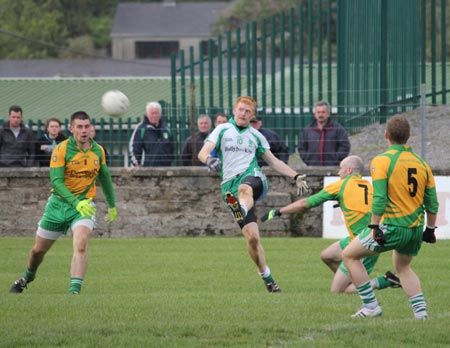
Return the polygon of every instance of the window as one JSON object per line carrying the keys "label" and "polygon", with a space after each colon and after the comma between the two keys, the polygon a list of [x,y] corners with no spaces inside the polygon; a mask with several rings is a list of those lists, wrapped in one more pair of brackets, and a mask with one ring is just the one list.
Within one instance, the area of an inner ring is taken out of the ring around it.
{"label": "window", "polygon": [[208,47],[209,41],[211,41],[212,47],[212,54],[213,56],[217,55],[218,51],[216,42],[212,40],[202,40],[201,43],[202,47],[201,45],[202,52],[205,57],[208,56]]}
{"label": "window", "polygon": [[156,41],[154,42],[136,42],[135,48],[136,52],[135,56],[139,59],[151,58],[155,58],[170,57],[171,53],[177,53],[179,49],[179,41]]}

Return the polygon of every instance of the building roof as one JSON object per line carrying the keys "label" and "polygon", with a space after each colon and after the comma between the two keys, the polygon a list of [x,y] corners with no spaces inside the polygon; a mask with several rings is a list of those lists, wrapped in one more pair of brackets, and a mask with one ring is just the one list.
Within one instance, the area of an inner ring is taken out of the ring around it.
{"label": "building roof", "polygon": [[27,78],[58,77],[92,77],[107,76],[111,77],[126,76],[158,77],[163,76],[170,76],[170,59],[161,58],[161,59],[132,60],[96,59],[43,59],[21,60],[0,60],[0,78],[8,78],[12,77],[19,78],[23,77]]}
{"label": "building roof", "polygon": [[159,37],[203,37],[207,38],[211,37],[213,26],[216,22],[221,11],[229,6],[230,2],[210,2],[180,3],[164,1],[157,3],[119,3],[117,7],[112,29],[111,34],[111,38],[132,37],[146,37],[150,36]]}

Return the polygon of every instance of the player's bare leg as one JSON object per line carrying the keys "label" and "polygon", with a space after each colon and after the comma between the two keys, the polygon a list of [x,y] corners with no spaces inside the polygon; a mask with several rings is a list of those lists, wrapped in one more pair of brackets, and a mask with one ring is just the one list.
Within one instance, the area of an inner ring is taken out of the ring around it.
{"label": "player's bare leg", "polygon": [[253,208],[254,204],[253,194],[253,190],[251,186],[245,184],[241,184],[238,188],[238,199],[242,209],[247,213],[249,211]]}
{"label": "player's bare leg", "polygon": [[72,293],[77,294],[81,291],[81,287],[88,265],[88,242],[91,230],[87,226],[80,225],[75,228],[73,235],[73,254],[71,266],[71,284],[69,292]]}
{"label": "player's bare leg", "polygon": [[271,292],[280,292],[281,290],[273,278],[269,268],[266,263],[265,252],[261,243],[260,239],[259,230],[258,226],[256,222],[252,222],[245,225],[242,229],[243,234],[246,239],[248,252],[254,263],[256,264],[258,272],[265,284],[268,291]]}
{"label": "player's bare leg", "polygon": [[244,226],[242,230],[243,234],[246,239],[248,252],[250,256],[256,265],[258,270],[260,273],[264,272],[266,266],[265,253],[260,241],[259,231],[257,223],[253,222]]}
{"label": "player's bare leg", "polygon": [[401,282],[404,291],[408,297],[412,306],[413,311],[416,319],[428,319],[427,308],[426,303],[423,295],[419,278],[416,274],[412,269],[410,265],[413,258],[414,257],[401,254],[394,250],[393,255],[393,262]]}
{"label": "player's bare leg", "polygon": [[340,246],[340,242],[338,241],[329,246],[323,250],[322,251],[320,255],[321,260],[328,266],[333,273],[337,271],[340,264],[342,260],[342,250]]}

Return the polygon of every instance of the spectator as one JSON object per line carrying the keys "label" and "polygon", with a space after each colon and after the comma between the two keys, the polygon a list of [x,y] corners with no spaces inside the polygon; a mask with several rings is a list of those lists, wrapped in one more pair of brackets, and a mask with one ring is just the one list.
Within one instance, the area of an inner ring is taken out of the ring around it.
{"label": "spectator", "polygon": [[226,114],[222,113],[217,113],[215,116],[214,123],[214,127],[216,127],[221,124],[229,122],[228,121],[228,116]]}
{"label": "spectator", "polygon": [[[215,128],[221,124],[226,123],[227,123],[229,118],[226,114],[222,113],[217,113],[215,117],[214,124],[214,126]],[[218,158],[217,150],[214,148],[211,153],[211,156],[215,158]]]}
{"label": "spectator", "polygon": [[37,140],[36,145],[36,163],[41,167],[49,167],[50,163],[51,154],[55,146],[67,138],[67,137],[61,130],[61,121],[56,118],[51,118],[46,121],[44,128],[44,134],[41,138]]}
{"label": "spectator", "polygon": [[35,165],[35,137],[32,131],[23,124],[23,112],[21,106],[14,105],[9,108],[9,120],[0,127],[0,167],[30,167]]}
{"label": "spectator", "polygon": [[129,143],[129,147],[132,165],[138,167],[142,166],[146,167],[151,166],[171,166],[174,158],[174,145],[170,130],[165,122],[161,120],[162,112],[162,106],[157,102],[149,102],[146,107],[146,116],[143,121],[138,124],[133,132]]}
{"label": "spectator", "polygon": [[[266,138],[269,143],[271,152],[280,160],[287,164],[289,159],[289,150],[287,146],[283,140],[272,130],[267,128],[263,128],[263,123],[261,118],[257,116],[250,121],[250,125],[254,128],[258,130]],[[257,163],[261,166],[267,166],[266,162],[261,158],[259,158]]]}
{"label": "spectator", "polygon": [[199,152],[203,145],[206,138],[209,134],[211,130],[212,126],[212,121],[208,115],[199,115],[197,122],[198,131],[195,135],[194,140],[192,136],[190,136],[185,140],[182,151],[181,156],[181,164],[184,166],[188,166],[192,165],[199,166],[203,166],[203,163],[199,160],[197,156]]}
{"label": "spectator", "polygon": [[314,116],[315,120],[309,125],[303,129],[298,145],[298,150],[301,158],[304,163],[309,166],[338,166],[341,160],[348,156],[350,149],[350,144],[347,133],[343,127],[338,123],[330,119],[330,107],[328,103],[324,101],[320,101],[315,104],[314,111]]}

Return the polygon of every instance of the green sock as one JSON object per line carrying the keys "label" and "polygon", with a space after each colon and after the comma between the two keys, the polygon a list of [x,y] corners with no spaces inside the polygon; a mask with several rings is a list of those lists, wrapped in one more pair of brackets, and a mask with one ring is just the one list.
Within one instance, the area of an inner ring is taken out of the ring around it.
{"label": "green sock", "polygon": [[27,267],[26,271],[25,271],[23,276],[27,282],[30,282],[34,280],[37,269],[31,269]]}
{"label": "green sock", "polygon": [[370,281],[367,281],[367,282],[358,287],[357,286],[357,291],[360,297],[362,302],[366,307],[371,308],[375,308],[378,304],[371,286]]}
{"label": "green sock", "polygon": [[384,289],[388,287],[392,287],[392,283],[386,279],[382,276],[378,276],[380,277],[374,278],[377,289]]}
{"label": "green sock", "polygon": [[265,284],[272,282],[273,282],[273,278],[271,274],[267,277],[264,277],[262,278]]}
{"label": "green sock", "polygon": [[81,278],[71,277],[71,283],[69,291],[69,293],[79,293],[81,292],[81,288],[83,281],[83,279]]}

